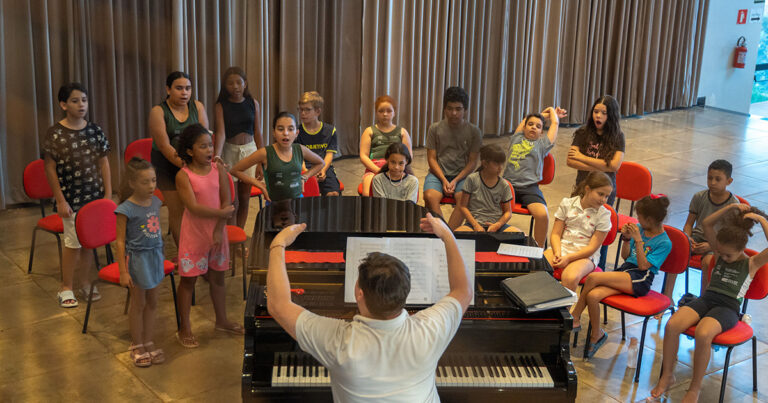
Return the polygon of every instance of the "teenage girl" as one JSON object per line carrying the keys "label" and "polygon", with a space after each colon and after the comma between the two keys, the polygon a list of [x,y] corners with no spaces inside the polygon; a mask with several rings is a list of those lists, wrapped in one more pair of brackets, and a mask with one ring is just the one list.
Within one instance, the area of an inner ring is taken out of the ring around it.
{"label": "teenage girl", "polygon": [[179,273],[181,277],[177,296],[181,327],[176,335],[177,339],[184,347],[191,348],[200,346],[192,331],[189,316],[193,291],[197,277],[207,273],[210,286],[210,293],[216,317],[215,329],[238,334],[245,334],[242,326],[227,319],[226,312],[224,275],[229,266],[229,250],[225,222],[235,211],[230,201],[229,180],[226,171],[221,164],[213,163],[214,149],[212,140],[208,130],[201,125],[196,124],[186,128],[180,137],[179,146],[179,155],[185,163],[178,173],[176,179],[176,185],[185,208],[182,218],[179,247]]}
{"label": "teenage girl", "polygon": [[599,304],[601,300],[609,296],[622,293],[638,296],[645,296],[650,290],[654,277],[670,252],[672,244],[663,227],[663,221],[666,217],[669,200],[665,195],[650,195],[637,202],[637,216],[639,224],[627,223],[621,229],[623,239],[627,241],[623,244],[621,252],[624,263],[614,271],[592,273],[588,275],[578,301],[571,309],[574,330],[581,329],[580,318],[584,309],[588,308],[589,316],[593,331],[589,342],[592,346],[588,351],[588,357],[592,357],[595,353],[607,340],[607,335],[600,327],[600,313]]}
{"label": "teenage girl", "polygon": [[[258,102],[252,97],[248,89],[248,82],[244,71],[238,67],[230,67],[223,73],[221,88],[214,108],[215,118],[215,156],[227,166],[231,167],[244,158],[259,149],[263,148],[261,130],[260,110]],[[251,186],[238,180],[236,191],[235,203],[236,207],[236,225],[243,228],[247,219],[251,190]],[[247,170],[248,175],[258,177],[255,166]]]}
{"label": "teenage girl", "polygon": [[544,252],[544,256],[555,269],[563,269],[561,277],[561,284],[575,292],[580,280],[595,269],[598,250],[611,228],[611,212],[603,206],[613,189],[610,178],[602,172],[593,171],[581,182],[570,198],[563,198],[554,216],[555,220],[550,238],[551,247]]}
{"label": "teenage girl", "polygon": [[[683,402],[697,402],[702,383],[711,355],[711,343],[715,336],[734,327],[740,319],[740,306],[743,298],[756,274],[768,261],[768,248],[749,258],[744,251],[754,223],[759,223],[764,233],[768,235],[768,223],[763,212],[746,204],[731,204],[712,214],[703,220],[704,235],[714,253],[713,261],[714,265],[708,287],[701,297],[680,308],[674,313],[666,324],[663,342],[663,356],[661,376],[656,386],[651,393],[654,398],[658,398],[675,382],[674,371],[678,353],[680,334],[692,326],[696,325],[692,380]],[[714,228],[719,222],[723,225],[716,233]],[[708,273],[707,267],[702,267],[702,273]]]}
{"label": "teenage girl", "polygon": [[373,196],[377,197],[401,200],[410,200],[415,203],[418,201],[419,181],[412,173],[410,164],[412,160],[410,152],[407,146],[403,143],[393,143],[387,147],[384,157],[386,164],[382,166],[378,174],[374,176],[372,182]]}
{"label": "teenage girl", "polygon": [[[303,145],[294,143],[298,134],[296,117],[288,112],[279,112],[273,121],[273,135],[275,139],[274,143],[255,152],[240,161],[231,169],[231,173],[241,181],[250,185],[259,187],[263,192],[265,198],[270,201],[277,201],[302,197],[303,187],[308,178],[317,174],[324,166],[323,159]],[[254,165],[262,165],[265,183],[247,174],[247,170]],[[311,163],[311,169],[302,174],[302,163],[305,159]]]}
{"label": "teenage girl", "polygon": [[138,367],[146,367],[164,362],[166,357],[161,349],[155,349],[153,341],[155,313],[157,302],[157,287],[164,277],[163,263],[164,259],[162,232],[158,213],[163,202],[153,194],[156,187],[156,175],[153,166],[147,161],[134,156],[127,164],[125,181],[120,192],[121,203],[116,209],[116,256],[119,268],[121,286],[130,288],[129,324],[132,342],[129,348],[134,365]]}
{"label": "teenage girl", "polygon": [[[614,189],[606,203],[610,205],[614,204],[616,189],[616,183],[615,176],[624,158],[625,144],[625,139],[620,127],[619,105],[615,98],[609,95],[605,95],[595,101],[587,118],[587,123],[576,131],[567,158],[567,165],[578,170],[575,185],[581,182],[590,171],[603,171],[610,177]],[[600,258],[599,263],[600,267],[605,267],[608,245],[600,248]]]}
{"label": "teenage girl", "polygon": [[366,129],[361,136],[359,150],[360,148],[360,159],[365,168],[362,180],[363,184],[362,190],[364,196],[369,196],[370,183],[374,175],[380,172],[380,168],[386,164],[385,153],[390,144],[399,142],[406,145],[410,154],[412,155],[411,137],[407,131],[400,126],[393,123],[396,112],[396,104],[394,99],[387,95],[378,97],[375,101],[375,105],[376,123]]}

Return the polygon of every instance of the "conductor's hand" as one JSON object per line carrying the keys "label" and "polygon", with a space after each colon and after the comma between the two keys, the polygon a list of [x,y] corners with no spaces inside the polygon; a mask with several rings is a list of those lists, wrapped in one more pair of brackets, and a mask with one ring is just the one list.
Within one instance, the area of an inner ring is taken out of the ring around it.
{"label": "conductor's hand", "polygon": [[306,228],[306,223],[302,223],[289,226],[281,230],[275,237],[272,242],[271,246],[281,245],[285,247],[290,246],[295,240],[299,234],[303,232]]}
{"label": "conductor's hand", "polygon": [[438,218],[432,216],[431,213],[427,213],[425,218],[422,218],[420,222],[420,227],[423,231],[433,233],[437,236],[442,240],[453,239],[453,233],[447,225],[442,219]]}

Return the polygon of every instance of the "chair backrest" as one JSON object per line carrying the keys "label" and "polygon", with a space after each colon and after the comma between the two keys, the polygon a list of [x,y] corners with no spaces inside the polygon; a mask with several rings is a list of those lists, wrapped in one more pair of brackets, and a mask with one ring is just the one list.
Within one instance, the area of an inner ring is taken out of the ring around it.
{"label": "chair backrest", "polygon": [[740,201],[738,202],[749,205],[751,204],[745,199],[739,196],[734,194],[735,198],[736,198]]}
{"label": "chair backrest", "polygon": [[42,199],[48,199],[53,197],[53,193],[48,183],[45,173],[44,159],[37,159],[26,166],[23,173],[23,185],[25,193],[29,198],[37,200]]}
{"label": "chair backrest", "polygon": [[542,180],[537,183],[540,185],[545,185],[549,184],[553,181],[555,174],[555,160],[551,153],[548,153],[545,157],[543,164]]}
{"label": "chair backrest", "polygon": [[649,169],[638,163],[630,161],[623,161],[616,175],[616,198],[637,201],[651,193],[652,189],[652,175]]}
{"label": "chair backrest", "polygon": [[99,247],[107,245],[116,239],[116,218],[114,212],[117,206],[112,200],[104,199],[99,199],[88,203],[79,210],[75,219],[75,227],[78,239],[82,246],[89,249],[95,249]]}
{"label": "chair backrest", "polygon": [[606,246],[612,244],[616,238],[618,229],[618,216],[616,212],[613,207],[607,204],[603,205],[610,211],[611,228],[603,241],[603,245]]}
{"label": "chair backrest", "polygon": [[315,176],[310,176],[304,185],[303,197],[316,197],[321,196],[319,188],[319,185]]}
{"label": "chair backrest", "polygon": [[690,238],[682,231],[676,228],[664,224],[664,229],[672,244],[671,251],[660,268],[660,270],[667,273],[678,274],[683,272],[687,269],[691,254]]}
{"label": "chair backrest", "polygon": [[508,184],[509,185],[512,196],[512,198],[509,203],[510,203],[510,208],[513,208],[515,204],[515,191],[513,185],[509,181],[505,179],[505,180]]}
{"label": "chair backrest", "polygon": [[[756,300],[765,298],[768,294],[768,263],[758,270],[749,287],[745,295],[745,299],[751,299]],[[760,252],[750,249],[745,249],[745,253],[750,257],[758,254]]]}
{"label": "chair backrest", "polygon": [[124,154],[124,161],[127,163],[134,156],[136,156],[151,162],[152,138],[144,138],[135,141],[129,144],[126,148]]}

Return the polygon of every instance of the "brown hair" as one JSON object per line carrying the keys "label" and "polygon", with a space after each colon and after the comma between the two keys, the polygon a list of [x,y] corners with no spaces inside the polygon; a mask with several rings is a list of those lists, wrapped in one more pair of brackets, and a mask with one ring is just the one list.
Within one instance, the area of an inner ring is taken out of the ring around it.
{"label": "brown hair", "polygon": [[397,106],[395,102],[394,98],[388,95],[382,95],[384,96],[379,96],[375,101],[375,111],[377,111],[380,105],[385,102],[390,104],[393,108],[396,113],[397,109]]}
{"label": "brown hair", "polygon": [[751,230],[755,223],[752,219],[743,217],[748,213],[754,213],[766,217],[765,213],[756,207],[752,207],[747,211],[743,212],[739,210],[726,214],[722,219],[723,226],[721,227],[716,236],[718,243],[736,248],[741,251],[746,247],[749,237],[753,235]]}
{"label": "brown hair", "polygon": [[385,318],[396,314],[403,309],[407,297],[410,291],[410,273],[408,267],[400,260],[390,255],[373,251],[359,264],[359,271],[358,284],[363,293],[367,307],[371,314],[379,318]]}
{"label": "brown hair", "polygon": [[667,215],[667,209],[670,203],[669,199],[665,196],[661,196],[653,198],[649,196],[645,196],[637,202],[636,207],[637,213],[653,220],[658,223],[662,223]]}
{"label": "brown hair", "polygon": [[506,160],[506,156],[503,150],[497,145],[493,145],[489,144],[484,146],[479,150],[480,156],[481,161],[491,162],[499,164],[503,164]]}
{"label": "brown hair", "polygon": [[308,92],[304,92],[301,97],[298,103],[299,105],[304,104],[311,104],[313,108],[318,109],[322,109],[324,105],[324,100],[317,91],[310,91]]}
{"label": "brown hair", "polygon": [[610,186],[613,187],[613,184],[611,180],[604,172],[598,171],[591,171],[587,176],[587,177],[577,184],[572,193],[570,197],[578,196],[583,197],[586,193],[586,187],[589,187],[590,189],[594,189],[606,186]]}
{"label": "brown hair", "polygon": [[133,190],[130,185],[130,182],[136,180],[140,171],[154,168],[150,162],[134,155],[126,164],[125,175],[120,185],[120,188],[118,193],[119,199],[121,203],[128,199],[133,194]]}

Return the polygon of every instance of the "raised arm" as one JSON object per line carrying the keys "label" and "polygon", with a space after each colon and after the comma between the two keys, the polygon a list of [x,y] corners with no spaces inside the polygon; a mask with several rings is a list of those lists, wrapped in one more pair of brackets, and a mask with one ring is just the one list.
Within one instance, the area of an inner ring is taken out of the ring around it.
{"label": "raised arm", "polygon": [[549,121],[549,127],[547,135],[549,140],[553,145],[556,141],[559,127],[559,122],[560,118],[567,116],[566,111],[560,108],[549,107],[542,112],[542,116]]}
{"label": "raised arm", "polygon": [[269,313],[292,338],[296,339],[296,322],[299,316],[305,309],[291,301],[290,282],[286,271],[285,260],[285,248],[291,245],[299,234],[307,227],[305,223],[288,226],[275,236],[270,246],[267,279],[267,308]]}
{"label": "raised arm", "polygon": [[718,210],[704,219],[702,223],[705,238],[710,245],[711,250],[717,251],[719,245],[717,241],[716,233],[714,227],[717,222],[726,214],[730,212],[731,214],[734,210],[749,211],[750,206],[746,204],[731,204]]}
{"label": "raised arm", "polygon": [[473,296],[473,291],[468,280],[465,266],[453,234],[446,224],[441,219],[433,217],[429,212],[426,217],[421,219],[421,229],[427,232],[431,232],[438,236],[444,243],[446,250],[450,291],[448,295],[456,299],[462,307],[462,312],[466,312]]}
{"label": "raised arm", "polygon": [[[754,277],[755,273],[766,264],[768,263],[768,247],[758,254],[750,258],[750,274]],[[746,213],[745,217],[753,220],[761,225],[764,235],[768,240],[768,221],[764,216],[753,213]]]}

